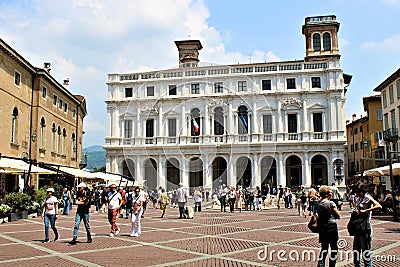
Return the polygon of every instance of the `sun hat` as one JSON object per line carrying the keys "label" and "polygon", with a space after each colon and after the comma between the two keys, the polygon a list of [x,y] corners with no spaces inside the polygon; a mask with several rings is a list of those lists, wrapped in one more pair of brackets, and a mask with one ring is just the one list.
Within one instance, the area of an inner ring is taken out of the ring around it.
{"label": "sun hat", "polygon": [[49,192],[53,192],[54,194],[54,188],[49,188],[45,191]]}
{"label": "sun hat", "polygon": [[82,182],[80,184],[79,183],[77,187],[79,188],[82,187],[86,188],[86,184]]}

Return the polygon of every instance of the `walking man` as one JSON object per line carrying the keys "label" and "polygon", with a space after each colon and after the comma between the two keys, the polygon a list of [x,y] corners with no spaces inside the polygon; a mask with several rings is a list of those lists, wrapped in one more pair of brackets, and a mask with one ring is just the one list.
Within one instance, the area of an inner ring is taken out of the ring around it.
{"label": "walking man", "polygon": [[121,204],[122,198],[121,194],[117,191],[117,186],[114,184],[110,186],[110,191],[108,194],[108,200],[109,204],[108,209],[108,219],[111,226],[111,230],[109,236],[112,237],[119,234],[120,230],[116,223],[117,215],[119,211]]}
{"label": "walking man", "polygon": [[221,206],[221,213],[222,211],[226,212],[226,197],[229,190],[228,189],[224,183],[222,187],[219,191],[219,199]]}
{"label": "walking man", "polygon": [[179,219],[185,218],[185,206],[187,202],[188,194],[186,190],[183,186],[183,183],[179,183],[179,187],[177,190],[177,194],[179,211],[180,215]]}
{"label": "walking man", "polygon": [[75,223],[73,237],[72,241],[68,242],[72,245],[76,245],[77,241],[78,234],[80,223],[83,220],[85,227],[87,235],[87,243],[92,243],[91,232],[89,222],[89,218],[90,200],[91,196],[90,195],[90,191],[86,190],[86,184],[81,182],[78,186],[78,190],[76,194],[76,200],[75,204],[77,204],[77,209],[75,219]]}

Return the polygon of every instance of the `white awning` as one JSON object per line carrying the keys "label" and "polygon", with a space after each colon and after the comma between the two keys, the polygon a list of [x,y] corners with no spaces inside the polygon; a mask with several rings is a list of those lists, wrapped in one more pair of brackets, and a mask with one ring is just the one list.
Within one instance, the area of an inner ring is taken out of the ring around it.
{"label": "white awning", "polygon": [[[0,157],[0,172],[3,173],[28,173],[29,171],[29,166],[30,164],[27,163],[21,159],[16,159],[6,158],[2,157],[1,159]],[[30,173],[45,174],[53,174],[56,173],[50,170],[46,169],[33,165],[31,165],[30,170]]]}
{"label": "white awning", "polygon": [[75,177],[90,179],[96,179],[99,178],[95,176],[94,173],[88,172],[80,169],[68,167],[60,166],[53,166],[55,165],[51,166],[55,169],[59,169],[60,171],[71,175]]}

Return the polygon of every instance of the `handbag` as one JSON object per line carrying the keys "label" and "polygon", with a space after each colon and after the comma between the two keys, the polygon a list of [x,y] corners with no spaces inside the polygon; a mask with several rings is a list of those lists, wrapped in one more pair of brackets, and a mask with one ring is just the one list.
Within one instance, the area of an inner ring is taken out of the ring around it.
{"label": "handbag", "polygon": [[347,228],[350,236],[358,236],[365,235],[367,231],[367,225],[368,213],[360,213],[360,214],[355,211],[351,213],[351,215],[350,219],[347,225]]}
{"label": "handbag", "polygon": [[318,219],[317,215],[312,215],[308,224],[309,225],[307,225],[310,230],[314,233],[319,233],[318,223]]}

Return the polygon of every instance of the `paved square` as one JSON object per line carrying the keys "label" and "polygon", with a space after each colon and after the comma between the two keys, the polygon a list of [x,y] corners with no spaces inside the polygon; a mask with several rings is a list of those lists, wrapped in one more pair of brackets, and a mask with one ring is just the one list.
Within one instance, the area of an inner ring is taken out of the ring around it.
{"label": "paved square", "polygon": [[[8,223],[0,224],[0,266],[123,266],[127,265],[144,266],[268,266],[315,266],[320,248],[317,235],[310,232],[306,226],[309,219],[298,216],[295,209],[276,209],[259,211],[228,212],[224,213],[211,209],[205,209],[200,213],[195,213],[194,219],[178,219],[178,209],[168,208],[164,218],[160,218],[160,211],[151,208],[146,211],[142,224],[142,235],[138,237],[130,237],[131,226],[130,219],[121,218],[116,222],[121,228],[120,235],[113,238],[107,237],[110,229],[106,214],[98,213],[91,213],[90,221],[93,237],[93,244],[86,243],[86,233],[82,223],[79,232],[78,244],[72,246],[68,243],[72,237],[74,222],[74,209],[69,216],[62,216],[56,221],[61,238],[57,241],[43,244],[44,226],[40,217]],[[383,267],[400,266],[400,223],[392,222],[389,217],[375,217],[373,219],[373,244],[374,266]],[[348,235],[346,228],[350,213],[346,209],[342,214],[342,219],[338,221],[340,238],[342,238],[342,252],[351,251],[353,238]],[[336,266],[353,266],[351,259],[340,258]],[[278,258],[278,251],[282,251],[286,254]],[[50,229],[51,240],[54,235]]]}

